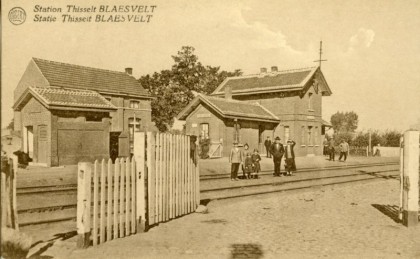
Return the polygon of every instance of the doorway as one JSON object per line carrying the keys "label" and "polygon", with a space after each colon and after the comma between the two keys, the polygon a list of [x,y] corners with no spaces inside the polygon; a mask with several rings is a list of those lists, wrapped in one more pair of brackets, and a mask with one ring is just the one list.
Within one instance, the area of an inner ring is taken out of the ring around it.
{"label": "doorway", "polygon": [[26,126],[25,128],[24,126],[23,143],[23,151],[28,154],[31,159],[33,158],[33,149],[34,145],[33,138],[33,126]]}
{"label": "doorway", "polygon": [[39,163],[47,163],[47,159],[48,139],[48,130],[47,125],[39,125],[38,128],[38,149],[37,154],[38,152],[37,161]]}

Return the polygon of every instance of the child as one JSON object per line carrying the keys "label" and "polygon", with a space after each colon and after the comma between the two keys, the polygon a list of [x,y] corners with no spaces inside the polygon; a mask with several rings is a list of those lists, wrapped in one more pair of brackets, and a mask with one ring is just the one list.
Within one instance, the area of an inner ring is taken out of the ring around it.
{"label": "child", "polygon": [[258,149],[254,149],[254,152],[251,157],[252,158],[253,168],[253,178],[258,179],[258,173],[259,173],[261,169],[260,170],[260,165],[259,160],[260,162],[261,158],[258,152]]}
{"label": "child", "polygon": [[249,179],[251,178],[252,168],[253,163],[252,162],[251,154],[249,153],[247,153],[247,155],[245,159],[244,168],[244,173],[246,173],[246,178]]}

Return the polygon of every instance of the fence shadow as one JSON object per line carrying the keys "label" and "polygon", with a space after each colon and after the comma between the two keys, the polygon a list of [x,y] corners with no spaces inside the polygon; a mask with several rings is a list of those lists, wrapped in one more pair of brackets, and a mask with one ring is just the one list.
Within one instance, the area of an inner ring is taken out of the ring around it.
{"label": "fence shadow", "polygon": [[398,223],[402,223],[401,222],[398,217],[399,215],[399,207],[395,205],[386,205],[376,204],[372,204],[372,206],[387,216],[391,218],[394,222]]}
{"label": "fence shadow", "polygon": [[364,170],[358,170],[359,173],[361,173],[369,175],[377,178],[390,179],[399,180],[399,176],[395,175],[381,175],[377,174],[381,172],[368,172]]}
{"label": "fence shadow", "polygon": [[242,244],[232,244],[231,247],[231,259],[258,259],[263,257],[263,253],[261,244],[248,243],[244,243]]}

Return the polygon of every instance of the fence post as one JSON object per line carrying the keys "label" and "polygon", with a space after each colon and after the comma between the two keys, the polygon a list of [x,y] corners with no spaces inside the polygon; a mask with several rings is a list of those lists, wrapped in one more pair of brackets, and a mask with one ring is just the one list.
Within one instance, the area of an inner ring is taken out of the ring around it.
{"label": "fence post", "polygon": [[12,227],[17,230],[19,230],[18,222],[17,203],[17,196],[16,194],[17,184],[16,180],[17,176],[17,167],[18,163],[17,156],[13,155],[9,160],[10,168],[10,173],[11,181],[10,179],[11,189],[11,207],[12,223]]}
{"label": "fence post", "polygon": [[404,139],[402,135],[400,138],[400,200],[399,209],[399,213],[398,217],[401,222],[402,220],[403,202],[403,180],[404,162],[404,142],[403,144]]}
{"label": "fence post", "polygon": [[404,144],[403,177],[403,187],[404,191],[403,196],[403,224],[408,227],[416,226],[418,223],[418,211],[419,207],[418,203],[419,199],[419,131],[409,130],[404,133]]}
{"label": "fence post", "polygon": [[77,246],[79,248],[87,248],[90,243],[90,219],[91,215],[90,211],[91,203],[91,179],[92,163],[84,162],[80,162],[78,165],[78,175],[77,198],[77,231],[78,235]]}
{"label": "fence post", "polygon": [[144,232],[146,231],[146,225],[147,227],[146,221],[147,199],[146,194],[147,196],[147,187],[145,178],[147,177],[147,172],[145,164],[146,157],[145,156],[145,132],[135,132],[134,137],[134,155],[136,166],[136,175],[137,179],[136,184],[136,212],[137,229],[137,233]]}

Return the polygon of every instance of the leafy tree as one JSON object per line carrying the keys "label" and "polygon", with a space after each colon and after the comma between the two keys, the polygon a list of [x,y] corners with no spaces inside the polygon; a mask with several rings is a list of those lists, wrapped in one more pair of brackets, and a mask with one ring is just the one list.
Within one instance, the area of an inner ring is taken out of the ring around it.
{"label": "leafy tree", "polygon": [[145,89],[147,89],[154,98],[152,101],[152,119],[160,131],[165,132],[173,125],[174,118],[194,97],[194,92],[199,93],[210,94],[227,76],[237,76],[243,74],[239,69],[232,72],[220,71],[220,67],[204,66],[198,60],[198,56],[194,54],[194,48],[190,46],[183,46],[176,56],[172,56],[174,63],[171,70],[164,70],[148,75],[142,76],[139,81]]}
{"label": "leafy tree", "polygon": [[387,130],[386,132],[382,134],[382,142],[384,146],[393,147],[398,147],[400,144],[400,137],[403,135],[399,132],[394,130],[392,131]]}
{"label": "leafy tree", "polygon": [[333,127],[335,133],[345,132],[349,132],[354,133],[358,126],[358,116],[355,112],[351,111],[352,112],[338,112],[332,115],[330,120]]}
{"label": "leafy tree", "polygon": [[352,145],[354,146],[361,147],[365,147],[369,145],[369,133],[363,132],[358,132],[355,137],[352,141]]}
{"label": "leafy tree", "polygon": [[354,144],[352,142],[352,141],[354,138],[355,133],[347,132],[341,132],[337,134],[335,134],[336,145],[337,144],[341,143],[342,140],[344,140],[350,145]]}

